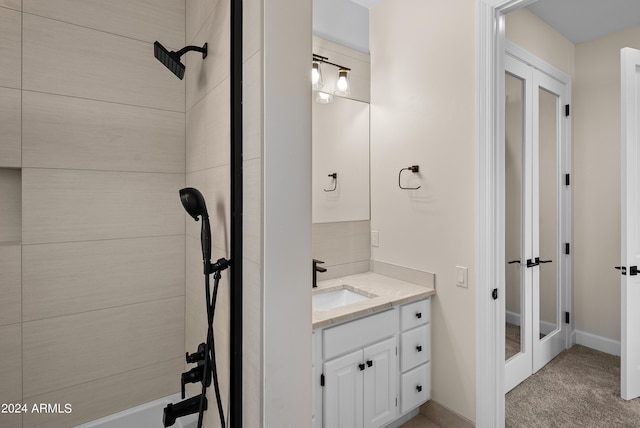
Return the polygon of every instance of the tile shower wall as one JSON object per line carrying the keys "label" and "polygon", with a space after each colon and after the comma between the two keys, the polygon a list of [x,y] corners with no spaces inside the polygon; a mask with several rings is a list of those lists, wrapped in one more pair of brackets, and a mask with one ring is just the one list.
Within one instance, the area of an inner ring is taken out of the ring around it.
{"label": "tile shower wall", "polygon": [[152,43],[157,39],[174,49],[185,45],[185,2],[161,1],[33,0],[0,0],[0,199],[0,293],[0,402],[71,403],[73,412],[65,414],[0,415],[0,427],[51,427],[74,425],[178,391],[184,347],[185,255],[184,216],[177,192],[185,183],[185,85],[154,60]]}
{"label": "tile shower wall", "polygon": [[[200,55],[192,54],[186,56],[186,185],[200,190],[205,198],[210,218],[212,238],[212,257],[214,261],[221,257],[229,258],[230,231],[230,179],[229,64],[230,58],[229,41],[230,17],[229,2],[208,0],[199,0],[186,2],[186,44],[201,46],[208,42],[208,54],[206,60]],[[185,347],[187,352],[195,352],[199,343],[206,341],[206,315],[204,277],[202,271],[202,255],[200,243],[200,224],[187,217],[186,236],[186,278]],[[225,271],[220,284],[216,302],[214,329],[217,368],[224,410],[228,410],[229,390],[229,271]],[[212,427],[220,425],[215,406],[210,405],[205,415],[203,427]],[[200,394],[200,386],[195,384],[188,387],[188,394],[192,396]],[[210,403],[215,403],[211,392]]]}
{"label": "tile shower wall", "polygon": [[[206,198],[212,229],[212,258],[228,257],[230,248],[229,188],[230,184],[230,106],[229,45],[230,15],[229,2],[214,0],[194,0],[186,3],[186,43],[197,45],[208,43],[208,57],[204,60],[198,55],[187,55],[186,82],[186,185],[198,188]],[[262,103],[261,2],[257,0],[244,0],[243,5],[243,139],[244,208],[243,219],[243,309],[243,425],[249,427],[262,427],[262,292]],[[186,351],[193,352],[206,337],[206,317],[200,243],[200,224],[187,219],[186,256],[186,332],[185,343]],[[214,324],[217,363],[224,409],[228,411],[229,371],[229,282],[226,273],[219,287]],[[204,427],[218,427],[220,423],[215,407],[211,406],[204,419]],[[200,393],[193,384],[188,392],[193,395]]]}

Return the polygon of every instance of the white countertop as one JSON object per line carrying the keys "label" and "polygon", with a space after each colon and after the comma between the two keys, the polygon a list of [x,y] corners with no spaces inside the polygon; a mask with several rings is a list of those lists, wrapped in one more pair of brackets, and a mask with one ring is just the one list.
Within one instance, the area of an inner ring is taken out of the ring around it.
{"label": "white countertop", "polygon": [[352,289],[370,297],[369,299],[359,302],[324,311],[312,311],[312,328],[323,327],[377,312],[395,305],[427,297],[436,294],[435,289],[403,281],[371,272],[360,274],[318,282],[318,287],[313,289],[313,294],[325,292],[344,287]]}

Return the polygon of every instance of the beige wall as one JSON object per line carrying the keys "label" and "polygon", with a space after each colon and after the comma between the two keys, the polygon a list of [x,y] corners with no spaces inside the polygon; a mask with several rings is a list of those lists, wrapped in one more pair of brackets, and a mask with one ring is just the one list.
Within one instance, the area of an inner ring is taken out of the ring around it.
{"label": "beige wall", "polygon": [[[380,246],[372,249],[372,260],[435,273],[437,278],[437,295],[432,304],[432,399],[472,421],[475,417],[475,144],[475,4],[472,0],[446,2],[415,0],[385,0],[372,9],[370,22],[371,78],[371,171],[372,207],[371,228],[379,232]],[[423,186],[417,191],[399,190],[397,181],[399,169],[415,164],[420,165],[420,176],[406,177],[410,184]],[[455,265],[469,267],[469,288],[456,287]]]}
{"label": "beige wall", "polygon": [[0,142],[0,166],[13,168],[0,170],[2,205],[0,228],[1,277],[0,328],[0,402],[71,403],[72,414],[26,414],[23,422],[19,417],[0,415],[0,425],[8,427],[41,427],[74,425],[178,391],[182,366],[184,331],[184,218],[176,192],[184,183],[184,86],[154,60],[152,44],[157,37],[171,47],[184,44],[184,4],[171,2],[116,1],[117,7],[96,1],[58,0],[46,2],[25,1],[0,1],[0,120],[4,134]]}
{"label": "beige wall", "polygon": [[508,40],[527,50],[538,57],[557,68],[573,77],[575,74],[575,46],[557,31],[551,27],[526,8],[520,8],[506,15],[505,33]]}

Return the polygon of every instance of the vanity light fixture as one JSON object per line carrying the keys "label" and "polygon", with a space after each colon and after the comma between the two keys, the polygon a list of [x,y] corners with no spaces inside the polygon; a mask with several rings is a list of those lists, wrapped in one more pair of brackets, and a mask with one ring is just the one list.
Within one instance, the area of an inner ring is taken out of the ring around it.
{"label": "vanity light fixture", "polygon": [[[328,61],[328,57],[320,56],[322,55],[313,54],[312,59],[312,85],[313,89],[320,89],[323,85],[320,67],[321,62],[338,68],[338,73],[336,83],[336,89],[333,94],[345,96],[350,94],[350,81],[349,76],[350,68]],[[315,100],[320,103],[327,103],[331,101],[331,96],[327,93],[322,93],[323,95],[319,92]]]}

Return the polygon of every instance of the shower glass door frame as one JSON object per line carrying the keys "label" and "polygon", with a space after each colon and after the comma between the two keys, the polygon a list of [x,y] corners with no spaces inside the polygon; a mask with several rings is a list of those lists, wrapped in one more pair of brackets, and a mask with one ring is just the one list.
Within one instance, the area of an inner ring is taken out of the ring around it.
{"label": "shower glass door frame", "polygon": [[[505,241],[519,234],[519,253],[512,243],[505,243],[505,282],[520,278],[516,288],[505,283],[506,296],[505,300],[506,320],[516,322],[520,328],[520,351],[505,362],[505,393],[544,366],[561,351],[570,345],[570,326],[565,314],[570,312],[570,247],[571,235],[570,187],[565,180],[570,170],[570,118],[565,112],[565,105],[569,105],[571,80],[568,76],[517,46],[507,42],[505,61],[505,86],[511,76],[522,82],[522,126],[521,150],[509,150],[505,136],[505,146],[504,185],[513,188],[508,193],[505,189],[505,209],[520,216],[519,229],[515,233],[512,218],[505,212]],[[506,164],[508,155],[512,163],[516,157],[521,157],[521,170],[514,173]],[[514,195],[513,187],[520,188],[520,200],[510,200],[506,194]],[[514,305],[514,298],[508,294],[515,289],[519,310],[508,312]],[[515,177],[519,184],[507,182]],[[513,208],[520,204],[520,214]],[[505,132],[511,139],[515,134]]]}

